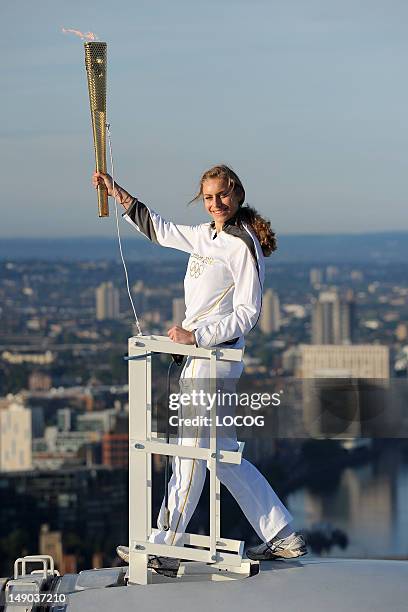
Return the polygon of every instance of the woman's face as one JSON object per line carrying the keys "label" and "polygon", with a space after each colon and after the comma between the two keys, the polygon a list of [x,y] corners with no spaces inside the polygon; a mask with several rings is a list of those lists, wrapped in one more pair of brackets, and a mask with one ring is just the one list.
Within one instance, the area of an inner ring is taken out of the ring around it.
{"label": "woman's face", "polygon": [[203,198],[206,209],[215,222],[217,230],[220,230],[225,222],[235,215],[239,207],[239,199],[236,193],[233,191],[228,192],[228,179],[214,178],[204,180],[202,188],[203,190]]}

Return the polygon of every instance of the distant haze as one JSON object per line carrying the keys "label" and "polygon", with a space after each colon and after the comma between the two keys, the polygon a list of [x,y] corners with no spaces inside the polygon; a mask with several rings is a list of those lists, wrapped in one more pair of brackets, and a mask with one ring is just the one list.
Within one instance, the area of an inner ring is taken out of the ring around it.
{"label": "distant haze", "polygon": [[[294,262],[324,265],[329,263],[374,264],[383,264],[396,263],[407,265],[408,259],[408,232],[386,232],[380,233],[353,235],[342,234],[326,235],[278,235],[278,250],[267,259],[267,264],[272,266],[276,264]],[[84,237],[85,238],[3,239],[0,243],[0,261],[29,260],[55,261],[60,260],[71,261],[86,260],[103,261],[120,259],[118,243],[114,238],[106,238]],[[177,250],[166,248],[153,244],[143,237],[137,235],[133,238],[125,238],[122,243],[125,261],[139,262],[148,259],[187,259],[188,254]]]}

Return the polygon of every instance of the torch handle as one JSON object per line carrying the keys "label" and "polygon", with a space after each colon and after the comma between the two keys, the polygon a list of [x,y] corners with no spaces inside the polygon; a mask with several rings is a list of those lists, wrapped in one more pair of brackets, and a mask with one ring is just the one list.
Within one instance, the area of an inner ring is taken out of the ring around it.
{"label": "torch handle", "polygon": [[98,209],[99,217],[105,217],[109,216],[108,194],[105,185],[98,185],[97,189],[98,201]]}

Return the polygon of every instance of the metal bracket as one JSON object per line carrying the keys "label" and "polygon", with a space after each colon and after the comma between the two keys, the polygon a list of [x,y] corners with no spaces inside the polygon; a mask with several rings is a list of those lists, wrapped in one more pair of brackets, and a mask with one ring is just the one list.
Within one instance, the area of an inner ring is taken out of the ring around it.
{"label": "metal bracket", "polygon": [[155,354],[154,352],[149,352],[141,355],[137,355],[131,356],[127,355],[123,356],[123,360],[128,361],[142,360],[146,358],[147,356],[151,356]]}

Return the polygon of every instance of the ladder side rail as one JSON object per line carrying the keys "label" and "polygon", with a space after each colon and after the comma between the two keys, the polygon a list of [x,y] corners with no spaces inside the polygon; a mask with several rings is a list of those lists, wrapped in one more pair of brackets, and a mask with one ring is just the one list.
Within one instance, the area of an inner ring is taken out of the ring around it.
{"label": "ladder side rail", "polygon": [[[210,475],[210,493],[209,497],[210,511],[210,553],[212,561],[217,561],[217,549],[216,551],[219,517],[219,504],[217,500],[217,434],[216,419],[217,413],[216,406],[216,402],[212,402],[210,414],[211,418],[210,435],[210,457],[209,461]],[[216,375],[217,349],[213,349],[210,353],[209,381],[210,385],[210,396],[213,397],[216,391]]]}
{"label": "ladder side rail", "polygon": [[[148,462],[151,461],[151,455],[136,452],[136,449],[129,448],[129,543],[139,540],[148,541],[148,526],[149,522],[148,513],[150,507],[151,485],[149,478]],[[128,348],[130,356],[146,356],[136,360],[129,360],[128,366],[129,370],[129,437],[147,441],[148,425],[147,415],[152,410],[148,402],[149,398],[148,390],[151,386],[151,370],[147,364],[150,357],[146,355],[146,349],[136,347],[130,338]],[[129,548],[129,582],[144,585],[148,583],[147,554],[141,555]],[[137,512],[134,511],[136,499],[138,504]]]}

